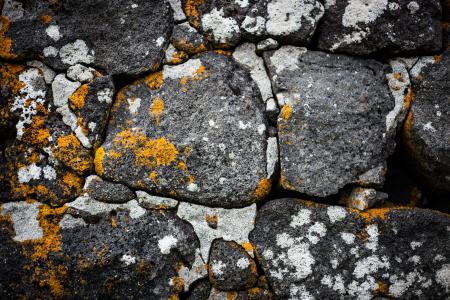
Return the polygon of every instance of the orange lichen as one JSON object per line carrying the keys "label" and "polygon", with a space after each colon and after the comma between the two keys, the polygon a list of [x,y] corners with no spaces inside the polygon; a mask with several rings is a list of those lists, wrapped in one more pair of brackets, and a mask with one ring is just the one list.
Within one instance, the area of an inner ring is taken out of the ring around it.
{"label": "orange lichen", "polygon": [[183,39],[173,41],[173,45],[178,49],[182,51],[176,53],[182,53],[186,54],[193,55],[203,52],[207,50],[206,46],[202,43],[198,46],[194,46],[191,42],[184,38],[181,38]]}
{"label": "orange lichen", "polygon": [[389,295],[389,285],[387,283],[380,281],[378,281],[377,284],[376,293],[379,295]]}
{"label": "orange lichen", "polygon": [[121,157],[122,156],[121,153],[115,151],[115,150],[112,149],[108,151],[108,156],[113,159],[117,159]]}
{"label": "orange lichen", "polygon": [[183,161],[179,161],[178,166],[177,164],[178,169],[183,170],[183,171],[187,170],[187,167],[185,162]]}
{"label": "orange lichen", "polygon": [[70,107],[74,110],[79,110],[83,108],[85,104],[85,100],[87,95],[89,91],[89,85],[87,84],[83,84],[69,97],[69,101]]}
{"label": "orange lichen", "polygon": [[79,174],[83,174],[91,170],[92,166],[92,157],[89,151],[84,148],[76,136],[72,133],[67,135],[60,136],[57,141],[57,147],[53,147],[53,152],[56,158],[71,168]]}
{"label": "orange lichen", "polygon": [[182,91],[185,92],[187,91],[187,87],[186,86],[189,81],[200,81],[205,79],[209,77],[209,75],[210,74],[206,73],[206,69],[202,64],[196,71],[192,72],[192,76],[184,76],[180,78],[180,83],[182,86]]}
{"label": "orange lichen", "polygon": [[148,86],[151,90],[155,90],[160,88],[163,85],[164,81],[163,77],[163,73],[162,71],[158,71],[160,72],[153,73],[144,78],[143,80]]}
{"label": "orange lichen", "polygon": [[[47,205],[41,205],[39,208],[39,213],[37,219],[43,232],[42,238],[28,241],[24,243],[24,255],[29,256],[34,265],[28,267],[34,268],[34,273],[32,276],[33,281],[36,281],[41,287],[48,286],[53,296],[59,298],[64,295],[64,289],[61,283],[67,278],[67,270],[65,266],[61,265],[56,265],[50,258],[50,254],[62,253],[61,238],[59,223],[63,216],[66,209],[65,207],[53,208]],[[29,253],[27,246],[31,247],[31,253]],[[42,265],[45,265],[45,270],[40,269]]]}
{"label": "orange lichen", "polygon": [[232,51],[224,50],[220,50],[221,49],[217,50],[214,50],[214,53],[221,55],[227,56],[231,56],[232,55]]}
{"label": "orange lichen", "polygon": [[265,198],[269,193],[271,189],[271,182],[269,179],[265,178],[260,180],[257,187],[255,191],[255,198],[258,200]]}
{"label": "orange lichen", "polygon": [[0,30],[0,57],[6,59],[13,59],[17,58],[17,55],[13,54],[12,51],[12,39],[6,35],[10,27],[10,22],[7,16],[0,16],[0,20],[2,23],[2,27]]}
{"label": "orange lichen", "polygon": [[367,222],[371,222],[375,219],[384,220],[388,217],[386,216],[393,210],[390,208],[380,208],[370,209],[363,211],[358,210],[349,208],[349,210],[356,213],[361,217]]}
{"label": "orange lichen", "polygon": [[227,293],[227,300],[233,300],[237,298],[238,294],[236,291],[230,291],[228,292]]}
{"label": "orange lichen", "polygon": [[157,181],[157,177],[158,175],[156,171],[152,171],[149,175],[149,179],[150,181],[155,182]]}
{"label": "orange lichen", "polygon": [[240,245],[248,252],[252,252],[254,249],[253,245],[251,245],[253,244],[249,242],[245,242]]}
{"label": "orange lichen", "polygon": [[410,109],[411,105],[414,101],[415,99],[415,95],[414,91],[410,88],[409,87],[407,95],[405,96],[404,100],[406,111],[408,111]]}
{"label": "orange lichen", "polygon": [[50,23],[52,20],[52,16],[48,15],[42,15],[40,18],[41,22],[45,24],[50,24]]}
{"label": "orange lichen", "polygon": [[184,285],[185,285],[184,281],[182,277],[176,276],[177,277],[172,277],[170,280],[171,285],[174,287],[175,291],[180,292],[182,292],[184,289]]}
{"label": "orange lichen", "polygon": [[440,63],[442,59],[442,55],[436,55],[432,58],[434,58],[434,62],[435,64],[439,64]]}
{"label": "orange lichen", "polygon": [[397,80],[401,80],[402,78],[402,74],[397,72],[395,73],[394,73],[393,77]]}
{"label": "orange lichen", "polygon": [[281,117],[284,121],[288,121],[291,116],[293,112],[293,111],[292,107],[288,104],[286,104],[282,107],[280,115]]}
{"label": "orange lichen", "polygon": [[103,147],[100,147],[96,150],[95,155],[94,162],[95,172],[100,176],[102,176],[104,171],[103,166],[103,159],[105,155],[105,152]]}
{"label": "orange lichen", "polygon": [[188,59],[189,57],[187,53],[183,51],[177,51],[172,55],[170,63],[173,64],[178,64],[182,63]]}
{"label": "orange lichen", "polygon": [[296,190],[296,189],[287,179],[285,175],[281,173],[280,175],[280,179],[279,184],[282,188],[289,190]]}
{"label": "orange lichen", "polygon": [[118,227],[117,226],[117,220],[115,216],[112,216],[111,219],[111,226],[114,228]]}
{"label": "orange lichen", "polygon": [[136,156],[136,164],[141,165],[162,166],[166,166],[173,162],[177,158],[178,152],[174,144],[168,141],[164,138],[160,138],[158,139],[149,139],[145,142],[143,146],[138,148],[135,152]]}
{"label": "orange lichen", "polygon": [[208,225],[213,228],[217,228],[218,222],[218,215],[216,214],[210,214],[206,213],[205,216],[205,220]]}
{"label": "orange lichen", "polygon": [[189,18],[190,22],[193,27],[198,28],[200,24],[200,20],[199,11],[198,12],[199,7],[203,2],[203,0],[186,0],[185,7],[185,13],[188,18]]}
{"label": "orange lichen", "polygon": [[403,137],[407,145],[411,141],[412,135],[412,128],[414,119],[412,111],[410,111],[407,115],[404,123],[403,130]]}
{"label": "orange lichen", "polygon": [[150,115],[156,119],[156,123],[158,126],[160,122],[160,118],[163,113],[165,108],[165,104],[163,99],[159,97],[155,97],[157,98],[154,98],[150,106]]}

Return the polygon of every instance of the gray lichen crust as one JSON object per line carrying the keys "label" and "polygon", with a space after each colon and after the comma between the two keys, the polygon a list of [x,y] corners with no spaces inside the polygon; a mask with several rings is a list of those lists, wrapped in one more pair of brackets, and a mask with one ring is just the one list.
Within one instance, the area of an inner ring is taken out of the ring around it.
{"label": "gray lichen crust", "polygon": [[[449,287],[450,257],[449,233],[450,219],[442,214],[427,210],[415,209],[392,209],[370,210],[364,213],[340,207],[321,205],[294,199],[282,199],[269,202],[259,210],[254,230],[250,235],[250,240],[256,247],[257,255],[275,293],[281,298],[302,299],[320,299],[338,297],[353,299],[370,299],[376,296],[387,296],[405,299],[418,297],[423,298],[443,297],[448,296]],[[435,246],[428,247],[429,243]]]}

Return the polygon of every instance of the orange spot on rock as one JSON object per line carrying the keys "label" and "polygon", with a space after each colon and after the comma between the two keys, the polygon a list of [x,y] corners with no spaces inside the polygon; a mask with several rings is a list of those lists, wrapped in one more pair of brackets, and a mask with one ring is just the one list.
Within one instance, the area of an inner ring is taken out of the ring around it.
{"label": "orange spot on rock", "polygon": [[288,121],[291,116],[293,112],[293,111],[292,107],[288,104],[286,104],[282,107],[280,115],[281,117],[284,121]]}
{"label": "orange spot on rock", "polygon": [[12,51],[12,39],[6,35],[10,27],[10,22],[7,16],[0,16],[0,20],[2,23],[2,27],[0,30],[0,57],[6,59],[13,59],[17,58],[17,55],[13,54]]}
{"label": "orange spot on rock", "polygon": [[105,155],[105,152],[103,147],[100,147],[96,150],[95,155],[94,162],[95,172],[100,176],[102,176],[104,171],[103,166],[103,159]]}
{"label": "orange spot on rock", "polygon": [[42,15],[40,18],[41,22],[45,24],[50,24],[50,23],[52,20],[52,16],[48,15]]}
{"label": "orange spot on rock", "polygon": [[82,84],[69,98],[70,107],[74,110],[79,110],[83,108],[85,104],[85,100],[87,95],[89,91],[89,85],[87,84]]}
{"label": "orange spot on rock", "polygon": [[150,115],[156,119],[156,122],[159,126],[160,120],[160,118],[163,113],[165,108],[165,104],[162,98],[158,97],[154,98],[150,106]]}

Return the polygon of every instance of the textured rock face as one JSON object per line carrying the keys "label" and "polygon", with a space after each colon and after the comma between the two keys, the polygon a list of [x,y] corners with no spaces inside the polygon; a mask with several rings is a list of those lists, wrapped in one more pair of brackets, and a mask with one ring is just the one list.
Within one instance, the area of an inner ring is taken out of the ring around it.
{"label": "textured rock face", "polygon": [[[265,272],[276,294],[281,298],[308,299],[318,298],[347,297],[353,299],[370,299],[375,296],[389,296],[402,299],[444,297],[448,292],[449,256],[449,218],[442,214],[426,210],[414,209],[389,209],[368,211],[364,213],[335,206],[324,206],[293,199],[272,200],[259,211],[254,230],[250,235],[250,240],[256,247],[256,251]],[[431,243],[435,246],[431,248],[426,246]]]}
{"label": "textured rock face", "polygon": [[440,51],[442,47],[442,32],[440,28],[441,10],[440,0],[420,0],[412,1],[408,0],[394,1],[383,0],[379,1],[347,0],[326,1],[325,12],[320,29],[319,41],[318,45],[320,49],[336,52],[341,52],[359,55],[366,55],[381,52],[389,55]]}
{"label": "textured rock face", "polygon": [[106,140],[102,147],[96,153],[96,171],[106,179],[123,182],[130,186],[165,196],[174,196],[194,202],[209,205],[226,207],[241,206],[265,197],[270,187],[266,169],[267,123],[264,113],[264,104],[255,84],[251,80],[247,72],[240,68],[230,59],[223,55],[207,53],[192,59],[181,65],[171,67],[167,66],[161,72],[153,74],[123,89],[120,93],[113,109]]}
{"label": "textured rock face", "polygon": [[154,0],[148,1],[75,1],[70,0],[65,2],[32,1],[22,6],[20,17],[7,17],[2,19],[3,26],[2,47],[0,57],[8,59],[15,58],[43,56],[47,64],[57,69],[63,69],[78,63],[94,65],[107,70],[113,74],[124,74],[133,75],[157,68],[161,62],[164,54],[164,50],[169,40],[173,24],[172,10],[167,2]]}
{"label": "textured rock face", "polygon": [[373,60],[364,60],[341,55],[327,54],[289,46],[285,46],[276,51],[264,53],[279,104],[283,105],[278,121],[278,131],[280,148],[281,178],[280,184],[285,188],[316,196],[325,196],[337,193],[340,188],[356,180],[358,176],[383,163],[387,157],[386,144],[393,142],[386,138],[386,116],[393,107],[393,100],[384,81],[383,65]]}
{"label": "textured rock face", "polygon": [[450,191],[450,96],[449,92],[450,86],[450,52],[446,51],[442,55],[434,57],[425,57],[420,59],[411,71],[413,87],[415,98],[404,126],[404,140],[408,153],[419,172],[420,176],[426,180],[428,184],[437,189]]}
{"label": "textured rock face", "polygon": [[252,1],[215,1],[211,0],[203,1],[183,0],[185,12],[191,25],[195,27],[207,37],[209,41],[217,46],[222,47],[234,46],[243,40],[257,41],[270,37],[282,41],[294,44],[303,45],[307,45],[311,39],[318,23],[323,14],[324,10],[323,6],[320,1],[314,0],[274,0]]}
{"label": "textured rock face", "polygon": [[[195,258],[195,249],[200,245],[192,227],[179,219],[173,213],[150,211],[136,217],[126,211],[118,211],[113,214],[106,213],[96,224],[87,224],[81,219],[75,218],[58,209],[54,210],[42,205],[35,205],[32,210],[23,206],[13,211],[7,208],[5,216],[10,216],[16,232],[21,229],[28,232],[35,227],[39,229],[39,225],[30,226],[25,218],[20,218],[20,214],[29,211],[27,218],[38,220],[43,229],[34,239],[23,244],[23,248],[16,248],[7,234],[11,229],[8,221],[2,219],[2,250],[16,251],[6,256],[1,269],[17,282],[7,282],[11,278],[1,276],[1,295],[5,297],[20,295],[27,297],[75,297],[88,298],[111,297],[117,299],[130,296],[137,297],[150,297],[166,299],[181,292],[184,287],[184,280],[179,272],[184,268],[190,268]],[[19,214],[19,218],[14,217]]]}

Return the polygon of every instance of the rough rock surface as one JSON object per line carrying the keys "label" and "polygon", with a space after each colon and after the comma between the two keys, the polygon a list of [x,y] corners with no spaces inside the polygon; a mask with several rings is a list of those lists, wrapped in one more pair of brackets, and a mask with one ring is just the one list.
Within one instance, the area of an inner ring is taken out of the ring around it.
{"label": "rough rock surface", "polygon": [[450,51],[446,51],[441,55],[433,57],[425,57],[420,59],[416,64],[411,71],[413,88],[415,99],[412,105],[404,127],[404,142],[412,163],[418,171],[420,176],[425,179],[430,186],[436,189],[450,191],[450,83]]}
{"label": "rough rock surface", "polygon": [[217,239],[212,244],[209,259],[209,276],[211,284],[216,288],[223,291],[229,291],[246,289],[254,286],[257,280],[258,275],[255,262],[245,250],[244,248],[235,242],[231,241],[226,241],[222,239]]}
{"label": "rough rock surface", "polygon": [[19,9],[21,16],[12,18],[10,11],[7,16],[2,17],[2,29],[0,58],[8,59],[43,56],[46,63],[56,69],[65,69],[78,63],[93,65],[99,68],[107,70],[112,74],[121,74],[134,75],[158,68],[164,56],[164,50],[168,43],[173,25],[172,11],[167,1],[149,0],[129,0],[125,1],[117,0],[112,1],[100,0],[81,1],[70,0],[61,2],[53,1],[29,1]]}
{"label": "rough rock surface", "polygon": [[[8,250],[2,258],[2,273],[10,276],[1,275],[1,296],[9,298],[19,295],[26,297],[55,298],[66,297],[95,298],[110,297],[117,299],[131,296],[139,298],[146,297],[167,299],[182,292],[184,287],[184,278],[178,273],[184,268],[189,267],[194,263],[196,247],[200,245],[191,226],[183,222],[172,213],[166,212],[148,211],[138,217],[133,217],[126,211],[116,211],[112,214],[107,214],[94,224],[90,224],[64,213],[64,209],[52,209],[44,205],[28,204],[12,211],[6,208],[6,214],[2,214],[1,224],[2,252]],[[32,232],[33,228],[42,228],[34,237],[28,236],[25,241],[17,239],[17,231]],[[12,225],[16,233],[16,239],[12,239],[13,234]],[[36,224],[27,223],[34,218]]]}
{"label": "rough rock surface", "polygon": [[310,41],[318,24],[324,12],[324,8],[320,1],[314,0],[275,0],[253,1],[221,1],[207,0],[203,1],[183,0],[184,9],[190,24],[204,34],[207,39],[218,47],[234,46],[243,40],[252,41],[257,41],[269,38],[297,45],[307,45]]}
{"label": "rough rock surface", "polygon": [[405,299],[416,298],[445,298],[449,296],[450,248],[448,241],[450,237],[449,227],[450,219],[446,215],[428,210],[416,209],[392,209],[370,210],[364,213],[335,206],[321,205],[294,199],[281,199],[269,202],[259,210],[254,230],[250,233],[250,239],[255,246],[257,255],[275,293],[282,298],[304,299],[341,297],[353,299],[370,299],[376,296],[391,297]]}
{"label": "rough rock surface", "polygon": [[285,45],[277,51],[265,52],[264,56],[272,79],[277,99],[282,108],[278,122],[278,130],[280,149],[281,177],[280,184],[284,188],[316,196],[326,196],[337,193],[339,189],[356,180],[358,176],[383,163],[388,156],[387,145],[393,142],[386,135],[386,116],[393,107],[393,100],[384,81],[383,64],[373,60],[364,60],[343,55],[328,54]]}
{"label": "rough rock surface", "polygon": [[125,203],[137,197],[127,186],[121,184],[104,181],[99,177],[95,175],[92,175],[86,178],[85,185],[83,191],[93,198],[98,201],[109,203]]}
{"label": "rough rock surface", "polygon": [[242,206],[264,198],[270,190],[270,181],[266,172],[267,123],[264,113],[264,104],[256,86],[252,81],[248,73],[226,56],[212,53],[205,53],[180,65],[174,66],[165,66],[163,70],[126,87],[120,92],[114,105],[105,143],[97,150],[95,160],[97,173],[106,179],[125,183],[129,186],[164,196],[173,197],[207,205],[229,207]]}
{"label": "rough rock surface", "polygon": [[324,50],[360,55],[365,55],[382,52],[384,55],[433,53],[439,51],[442,47],[442,33],[440,21],[441,17],[441,6],[439,0],[410,0],[390,1],[386,0],[374,1],[352,0],[326,1],[325,11],[320,28],[318,47]]}

